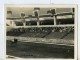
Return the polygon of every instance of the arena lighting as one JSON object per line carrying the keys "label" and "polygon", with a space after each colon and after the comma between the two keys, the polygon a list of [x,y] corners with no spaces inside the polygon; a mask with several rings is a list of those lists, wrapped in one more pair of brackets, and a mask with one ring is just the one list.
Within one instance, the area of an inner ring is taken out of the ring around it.
{"label": "arena lighting", "polygon": [[48,13],[55,14],[55,9],[51,9],[46,12]]}
{"label": "arena lighting", "polygon": [[37,24],[39,27],[39,12],[40,8],[34,8],[34,14],[37,19]]}
{"label": "arena lighting", "polygon": [[52,16],[54,20],[54,25],[56,25],[56,16],[54,16],[55,12],[55,9],[51,9],[47,11],[47,15],[49,13],[51,14],[51,18]]}
{"label": "arena lighting", "polygon": [[33,9],[35,10],[39,10],[41,9],[37,7],[35,8]]}
{"label": "arena lighting", "polygon": [[39,12],[40,8],[34,8],[34,13],[35,17],[39,17]]}
{"label": "arena lighting", "polygon": [[12,14],[12,11],[7,11],[7,14]]}
{"label": "arena lighting", "polygon": [[25,12],[21,13],[21,18],[23,22],[23,26],[25,26],[25,13],[23,13]]}
{"label": "arena lighting", "polygon": [[25,17],[25,13],[21,13],[21,17]]}
{"label": "arena lighting", "polygon": [[50,13],[52,14],[51,18],[55,13],[55,9],[51,9],[47,11],[47,14]]}
{"label": "arena lighting", "polygon": [[10,10],[8,11],[7,12],[7,18],[11,18],[12,16],[12,11]]}

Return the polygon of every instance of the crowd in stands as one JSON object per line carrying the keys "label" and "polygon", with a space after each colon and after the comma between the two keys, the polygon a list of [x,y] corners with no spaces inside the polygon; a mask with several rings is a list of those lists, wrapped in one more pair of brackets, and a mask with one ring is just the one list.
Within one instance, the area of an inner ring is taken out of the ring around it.
{"label": "crowd in stands", "polygon": [[43,38],[54,39],[74,39],[74,27],[36,27],[32,28],[21,28],[13,29],[7,32],[7,36],[14,36],[27,37],[39,38]]}
{"label": "crowd in stands", "polygon": [[[74,32],[74,27],[36,27],[32,28],[19,28],[10,30],[10,32]],[[8,32],[9,32],[9,31],[8,30]]]}

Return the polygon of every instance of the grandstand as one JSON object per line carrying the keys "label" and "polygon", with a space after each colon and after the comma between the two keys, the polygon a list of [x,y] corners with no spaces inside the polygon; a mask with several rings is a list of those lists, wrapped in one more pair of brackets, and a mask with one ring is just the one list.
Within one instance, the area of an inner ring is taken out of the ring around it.
{"label": "grandstand", "polygon": [[[34,14],[29,14],[30,12],[26,14],[24,10],[24,13],[21,13],[20,17],[15,17],[14,12],[13,14],[14,10],[10,11],[12,10],[8,11],[8,9],[7,9],[6,26],[7,27],[6,30],[7,41],[13,40],[16,39],[21,42],[34,43],[49,44],[54,45],[53,47],[65,49],[69,50],[70,48],[70,51],[74,51],[74,29],[75,31],[74,26],[75,25],[74,18],[74,8],[55,8],[57,9],[50,8],[52,9],[48,8],[33,8],[32,11],[34,11]],[[73,53],[72,58],[74,58],[74,52],[70,52]]]}

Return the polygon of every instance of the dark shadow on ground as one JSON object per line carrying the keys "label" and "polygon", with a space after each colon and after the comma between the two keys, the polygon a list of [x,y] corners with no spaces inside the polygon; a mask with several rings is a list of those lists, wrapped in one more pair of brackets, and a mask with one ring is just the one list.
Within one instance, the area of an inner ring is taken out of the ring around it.
{"label": "dark shadow on ground", "polygon": [[69,58],[73,59],[74,57],[74,48],[69,49],[69,50],[68,52],[68,48],[67,50],[65,45],[65,48],[61,48],[59,47],[57,48],[56,46],[47,44],[35,43],[26,42],[22,42],[18,41],[17,45],[11,45],[10,41],[8,39],[7,42],[5,43],[7,43],[6,47],[7,51],[6,54],[9,55],[21,58],[63,58],[67,59],[65,58],[69,59]]}

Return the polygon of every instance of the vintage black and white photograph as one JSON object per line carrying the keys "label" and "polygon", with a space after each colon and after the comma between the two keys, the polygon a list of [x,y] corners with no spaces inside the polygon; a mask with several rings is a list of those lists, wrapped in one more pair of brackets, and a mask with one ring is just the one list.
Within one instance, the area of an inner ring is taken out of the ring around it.
{"label": "vintage black and white photograph", "polygon": [[5,7],[5,19],[6,35],[6,59],[15,59],[13,60],[17,59],[22,58],[20,59],[35,58],[40,58],[38,59],[42,58],[47,59],[45,58],[52,59],[75,59],[76,52],[74,51],[77,50],[75,46],[78,44],[74,43],[78,40],[75,37],[76,33],[74,32],[78,29],[75,29],[76,25],[76,21],[78,21],[74,18],[76,18],[76,10],[75,5],[67,5],[69,6],[65,5],[8,5],[6,6]]}

